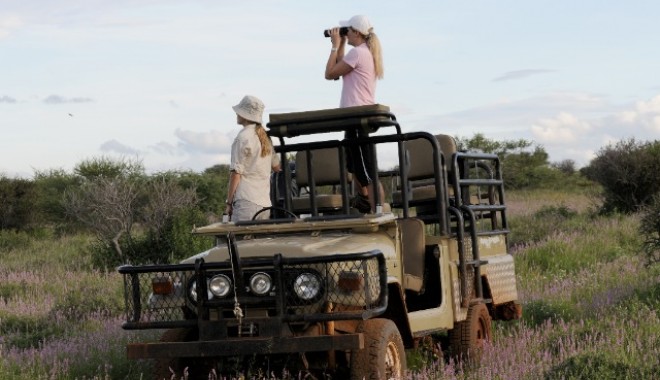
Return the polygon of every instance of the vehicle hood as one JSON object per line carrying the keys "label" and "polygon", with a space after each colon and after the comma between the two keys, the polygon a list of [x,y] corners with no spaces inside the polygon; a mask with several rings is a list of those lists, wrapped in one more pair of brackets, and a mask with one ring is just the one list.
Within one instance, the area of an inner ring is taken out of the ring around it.
{"label": "vehicle hood", "polygon": [[[368,252],[379,249],[388,259],[395,256],[395,244],[393,239],[384,232],[364,234],[358,233],[335,231],[330,232],[326,231],[322,232],[317,231],[286,235],[262,236],[255,237],[246,235],[236,237],[236,247],[240,258],[257,257],[271,257],[277,254],[281,254],[286,258],[303,257],[321,257],[325,256]],[[228,250],[226,244],[217,246],[207,251],[198,254],[183,261],[183,263],[193,263],[197,258],[202,258],[207,262],[228,261]]]}

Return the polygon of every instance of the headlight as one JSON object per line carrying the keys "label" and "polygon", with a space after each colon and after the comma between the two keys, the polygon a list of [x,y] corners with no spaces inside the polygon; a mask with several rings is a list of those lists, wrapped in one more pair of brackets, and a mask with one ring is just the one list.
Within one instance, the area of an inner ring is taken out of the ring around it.
{"label": "headlight", "polygon": [[298,297],[303,300],[308,301],[313,299],[319,295],[321,288],[321,282],[318,276],[311,273],[301,273],[295,280],[293,286],[294,290]]}
{"label": "headlight", "polygon": [[209,283],[209,291],[217,297],[225,297],[230,292],[232,285],[230,278],[225,275],[217,275],[212,277]]}
{"label": "headlight", "polygon": [[[196,285],[196,281],[192,281],[189,288],[189,292],[190,296],[193,301],[198,301]],[[207,282],[207,299],[210,300],[213,298],[213,295],[209,289],[208,279]]]}
{"label": "headlight", "polygon": [[262,295],[266,294],[271,290],[272,286],[272,279],[268,274],[263,272],[259,272],[251,276],[249,283],[250,283],[250,288],[252,292],[258,295]]}

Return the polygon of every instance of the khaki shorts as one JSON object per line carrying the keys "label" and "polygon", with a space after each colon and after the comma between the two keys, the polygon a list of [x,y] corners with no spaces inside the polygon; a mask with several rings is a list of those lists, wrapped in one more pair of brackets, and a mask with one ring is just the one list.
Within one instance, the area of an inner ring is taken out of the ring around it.
{"label": "khaki shorts", "polygon": [[[231,221],[233,222],[249,220],[252,220],[255,214],[264,208],[264,207],[247,200],[241,200],[235,200],[232,206],[232,210]],[[256,220],[262,219],[266,219],[270,218],[270,211],[264,211],[257,216]]]}

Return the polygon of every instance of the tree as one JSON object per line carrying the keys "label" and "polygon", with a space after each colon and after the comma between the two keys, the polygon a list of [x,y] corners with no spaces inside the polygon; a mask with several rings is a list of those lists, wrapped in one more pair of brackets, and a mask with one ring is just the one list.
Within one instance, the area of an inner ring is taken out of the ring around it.
{"label": "tree", "polygon": [[472,151],[495,154],[499,157],[502,164],[503,172],[503,177],[508,188],[513,188],[538,187],[557,182],[557,173],[548,164],[548,155],[544,148],[524,139],[498,141],[486,138],[483,134],[477,133],[471,138],[457,138],[458,151]]}
{"label": "tree", "polygon": [[19,230],[25,230],[31,228],[35,221],[34,205],[37,198],[34,183],[28,180],[19,178],[13,179],[2,176],[0,178],[0,230],[8,229]]}
{"label": "tree", "polygon": [[126,262],[127,257],[122,246],[122,238],[127,238],[129,246],[132,236],[133,226],[137,212],[138,189],[135,182],[124,177],[108,178],[98,177],[90,181],[86,182],[78,189],[65,192],[65,207],[70,215],[85,225],[96,234],[97,238],[113,248],[121,262]]}
{"label": "tree", "polygon": [[613,145],[609,145],[601,149],[587,167],[582,169],[582,173],[588,178],[600,183],[604,187],[605,198],[603,209],[606,212],[618,211],[623,212],[635,212],[652,201],[654,195],[660,192],[660,141],[646,142],[640,142],[633,138],[620,141]]}
{"label": "tree", "polygon": [[74,167],[74,173],[88,180],[92,180],[96,178],[136,177],[144,175],[144,166],[139,158],[131,159],[124,157],[116,159],[104,156],[85,159]]}
{"label": "tree", "polygon": [[[140,174],[140,166],[121,161],[115,163],[103,160],[89,160],[85,162],[102,162],[100,171],[96,165],[87,165],[84,170],[77,171],[87,175],[78,188],[67,190],[65,198],[65,207],[71,216],[89,228],[96,236],[101,244],[95,250],[97,263],[106,266],[129,262],[162,262],[196,247],[191,237],[190,228],[197,221],[198,211],[197,207],[198,201],[196,186],[192,183],[182,184],[181,173],[167,172],[149,177]],[[106,254],[109,248],[115,258],[110,257]]]}
{"label": "tree", "polygon": [[61,169],[52,169],[45,171],[36,171],[34,177],[33,181],[37,195],[34,207],[35,214],[38,215],[40,223],[54,226],[59,230],[70,230],[80,226],[75,226],[68,217],[63,200],[65,192],[78,187],[81,185],[82,179],[76,175],[68,173]]}

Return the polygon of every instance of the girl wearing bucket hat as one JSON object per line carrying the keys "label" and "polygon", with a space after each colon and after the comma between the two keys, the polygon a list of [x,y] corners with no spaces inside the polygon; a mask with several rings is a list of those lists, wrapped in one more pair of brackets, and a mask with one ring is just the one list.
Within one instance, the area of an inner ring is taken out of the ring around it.
{"label": "girl wearing bucket hat", "polygon": [[[325,79],[332,80],[342,78],[342,89],[340,103],[340,107],[346,107],[375,104],[376,81],[383,78],[384,72],[380,42],[373,30],[374,29],[367,17],[363,15],[356,15],[345,21],[340,21],[340,27],[348,27],[348,33],[342,36],[339,27],[333,28],[329,32],[331,39],[332,46],[325,70]],[[368,186],[373,182],[369,175],[373,166],[371,159],[371,152],[372,146],[352,144],[347,151],[347,163],[348,171],[354,174],[359,182],[358,195],[353,202],[354,207],[363,212],[367,212],[374,208],[374,201]],[[350,139],[358,137],[356,131],[346,131],[345,139]],[[384,192],[380,183],[378,183],[378,190],[381,195],[380,199],[384,199]],[[344,54],[346,42],[353,47],[347,54]]]}
{"label": "girl wearing bucket hat", "polygon": [[[238,105],[232,107],[237,116],[237,124],[242,125],[243,129],[238,134],[232,144],[231,153],[230,174],[226,204],[226,212],[234,222],[242,220],[251,220],[254,215],[263,208],[271,206],[270,193],[270,180],[271,170],[279,171],[279,157],[274,151],[272,143],[262,124],[262,118],[264,107],[263,102],[254,96],[246,95]],[[270,216],[268,212],[263,212],[256,217],[260,219],[266,219]]]}

